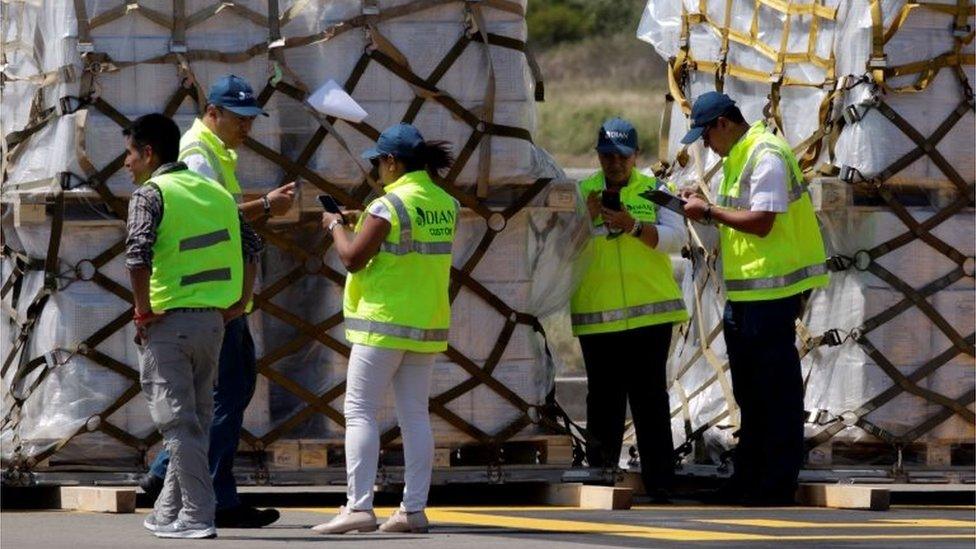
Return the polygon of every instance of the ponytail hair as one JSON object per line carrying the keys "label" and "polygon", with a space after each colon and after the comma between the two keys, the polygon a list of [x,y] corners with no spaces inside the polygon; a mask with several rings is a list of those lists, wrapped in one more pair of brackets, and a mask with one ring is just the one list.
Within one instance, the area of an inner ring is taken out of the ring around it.
{"label": "ponytail hair", "polygon": [[455,160],[451,150],[450,142],[438,140],[428,140],[423,143],[418,150],[416,158],[408,160],[403,159],[404,164],[407,172],[426,170],[433,177],[437,177],[452,166]]}

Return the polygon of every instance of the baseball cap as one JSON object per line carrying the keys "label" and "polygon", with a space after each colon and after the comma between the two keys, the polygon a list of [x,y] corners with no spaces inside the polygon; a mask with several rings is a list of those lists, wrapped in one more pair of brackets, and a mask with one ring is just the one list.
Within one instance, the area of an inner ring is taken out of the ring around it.
{"label": "baseball cap", "polygon": [[240,116],[254,116],[261,115],[268,116],[258,104],[251,86],[246,80],[238,76],[231,74],[220,78],[211,86],[208,96],[208,102],[212,104],[226,109]]}
{"label": "baseball cap", "polygon": [[390,127],[383,131],[378,138],[375,146],[363,152],[361,156],[368,161],[384,155],[391,155],[397,158],[415,158],[419,148],[424,144],[424,139],[418,130],[410,124],[402,123]]}
{"label": "baseball cap", "polygon": [[599,129],[596,149],[598,153],[620,154],[626,156],[630,156],[634,154],[638,147],[638,139],[637,132],[632,124],[620,118],[614,118],[604,122]]}
{"label": "baseball cap", "polygon": [[728,108],[736,104],[727,94],[711,91],[703,94],[697,98],[693,105],[691,113],[691,128],[681,140],[682,144],[690,144],[701,138],[707,126],[712,122],[719,118]]}

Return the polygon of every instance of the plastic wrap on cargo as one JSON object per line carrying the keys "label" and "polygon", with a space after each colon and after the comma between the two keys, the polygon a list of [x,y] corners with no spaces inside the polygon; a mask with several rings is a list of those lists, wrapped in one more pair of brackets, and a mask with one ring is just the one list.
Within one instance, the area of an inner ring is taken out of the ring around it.
{"label": "plastic wrap on cargo", "polygon": [[[152,0],[121,6],[113,0],[85,0],[83,14],[70,2],[0,2],[5,58],[1,131],[4,154],[2,197],[8,208],[4,221],[5,242],[32,264],[22,275],[12,275],[14,259],[5,253],[0,271],[17,289],[4,295],[2,354],[6,359],[24,332],[28,343],[4,374],[4,423],[0,431],[6,464],[28,468],[49,457],[51,464],[132,465],[158,448],[138,385],[131,324],[102,335],[99,330],[129,309],[123,294],[128,284],[118,251],[95,271],[104,278],[83,279],[75,269],[117,243],[132,183],[122,167],[122,127],[139,115],[166,110],[184,131],[203,108],[207,84],[230,72],[250,80],[270,116],[257,118],[236,170],[245,192],[262,192],[300,174],[306,179],[298,203],[323,190],[368,201],[364,172],[371,167],[358,157],[379,130],[407,118],[430,139],[448,140],[462,163],[447,183],[469,195],[479,207],[463,211],[454,263],[461,269],[486,234],[486,218],[498,234],[475,268],[462,279],[453,308],[452,353],[438,357],[433,390],[435,397],[484,372],[511,390],[507,399],[482,381],[443,405],[449,413],[490,437],[541,434],[528,409],[546,404],[553,385],[554,367],[535,319],[559,314],[572,286],[570,265],[579,246],[576,212],[544,208],[548,182],[564,178],[552,158],[532,143],[538,83],[525,49],[524,0],[504,4],[402,0],[278,1],[278,25],[268,25],[269,3],[259,0],[232,2]],[[262,371],[244,423],[257,451],[282,438],[340,438],[346,343],[340,317],[343,270],[332,251],[324,258],[333,276],[319,276],[320,259],[301,255],[322,245],[323,233],[306,212],[299,223],[263,229],[297,245],[300,250],[267,246],[258,291],[268,299],[249,318]],[[300,96],[331,79],[343,84],[369,114],[361,125],[335,121],[329,133],[299,102]],[[62,199],[68,205],[55,267],[42,268]],[[439,443],[470,443],[471,433],[434,415],[434,427]],[[10,220],[10,206],[23,200],[24,210],[42,219]],[[492,353],[495,342],[514,324],[504,352]],[[384,429],[394,425],[389,402],[381,418]],[[94,350],[78,345],[99,333]],[[533,205],[520,211],[504,210],[515,203]],[[452,50],[461,52],[453,61],[444,57]],[[523,192],[537,198],[518,203]]]}
{"label": "plastic wrap on cargo", "polygon": [[[680,2],[648,2],[637,34],[670,64],[670,123],[661,128],[666,175],[680,187],[699,187],[714,195],[721,180],[720,158],[699,143],[686,147],[679,142],[689,127],[688,108],[695,98],[718,85],[737,102],[747,120],[765,120],[797,148],[807,170],[837,171],[850,183],[929,189],[928,207],[900,205],[919,198],[888,195],[878,206],[826,205],[818,214],[829,255],[848,263],[832,273],[829,286],[812,294],[798,331],[806,389],[807,437],[814,444],[880,442],[899,447],[918,442],[942,446],[971,443],[974,435],[973,282],[974,224],[971,200],[966,198],[976,176],[973,158],[974,124],[969,83],[973,77],[972,11],[951,1],[922,5],[898,0],[874,2],[794,2],[787,4],[687,0]],[[696,300],[691,321],[676,344],[669,369],[675,445],[691,438],[703,444],[703,455],[717,463],[734,444],[738,421],[721,330],[724,301],[716,230],[691,223],[692,267],[686,270],[682,289]],[[933,148],[946,162],[942,163],[910,136],[914,131],[925,140],[941,129],[944,135]],[[913,151],[920,153],[903,163],[897,162]],[[877,29],[885,41],[873,42]]]}

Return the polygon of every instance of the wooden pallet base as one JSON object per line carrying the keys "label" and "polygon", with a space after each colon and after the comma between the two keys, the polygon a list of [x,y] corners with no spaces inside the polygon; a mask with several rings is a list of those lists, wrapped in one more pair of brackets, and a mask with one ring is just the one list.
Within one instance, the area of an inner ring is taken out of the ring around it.
{"label": "wooden pallet base", "polygon": [[630,509],[632,502],[633,492],[630,488],[620,487],[584,485],[580,483],[549,484],[545,488],[544,502],[549,505],[576,507],[584,509],[622,510]]}
{"label": "wooden pallet base", "polygon": [[[889,444],[874,442],[860,442],[854,443],[839,441],[832,441],[811,449],[807,456],[807,466],[813,468],[830,468],[840,466],[861,465],[894,466],[899,462],[899,452]],[[973,466],[976,447],[973,443],[956,443],[939,441],[909,444],[901,449],[900,462],[904,465],[924,466],[935,469],[962,466]]]}

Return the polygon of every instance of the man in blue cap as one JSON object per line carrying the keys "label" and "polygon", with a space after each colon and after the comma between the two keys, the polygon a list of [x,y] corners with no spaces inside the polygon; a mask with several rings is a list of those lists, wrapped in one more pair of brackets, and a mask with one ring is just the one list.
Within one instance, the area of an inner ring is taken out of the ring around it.
{"label": "man in blue cap", "polygon": [[616,467],[622,446],[628,399],[635,427],[643,481],[647,492],[656,502],[666,502],[673,474],[673,449],[666,372],[673,323],[688,319],[680,289],[675,281],[669,254],[678,252],[684,243],[686,234],[681,216],[656,204],[641,195],[667,186],[653,176],[643,174],[635,168],[639,151],[637,130],[626,120],[616,118],[606,121],[598,132],[596,149],[602,169],[579,183],[580,196],[585,200],[590,227],[590,239],[576,266],[581,280],[571,299],[572,332],[579,337],[587,373],[587,431],[591,435],[587,445],[587,459],[590,467]]}
{"label": "man in blue cap", "polygon": [[748,124],[733,100],[723,93],[709,92],[696,99],[691,112],[691,129],[681,141],[687,145],[699,140],[723,158],[723,177],[713,205],[692,190],[684,191],[686,215],[693,220],[718,223],[727,300],[723,325],[735,398],[740,410],[740,425],[732,480],[721,493],[722,498],[752,505],[792,504],[804,453],[803,426],[804,394],[799,357],[795,344],[795,320],[802,314],[805,300],[813,288],[825,286],[828,282],[823,241],[799,164],[788,142],[768,131],[763,121]]}
{"label": "man in blue cap", "polygon": [[[216,499],[216,527],[257,528],[273,523],[281,516],[276,509],[257,509],[240,503],[233,471],[233,465],[239,441],[245,411],[254,393],[256,382],[256,365],[255,348],[245,314],[250,312],[252,304],[248,303],[226,324],[219,362],[218,381],[214,391],[214,416],[210,433],[209,462]],[[246,80],[234,75],[227,75],[218,79],[211,87],[205,112],[181,138],[179,158],[191,170],[215,180],[234,196],[246,222],[250,222],[286,213],[294,200],[295,183],[291,182],[271,191],[259,199],[245,201],[236,173],[238,157],[237,150],[245,141],[257,116],[267,116],[257,101],[252,88]],[[164,451],[159,454],[140,484],[154,499],[159,492],[169,461],[169,454]],[[246,268],[257,269],[256,265],[249,264]]]}

